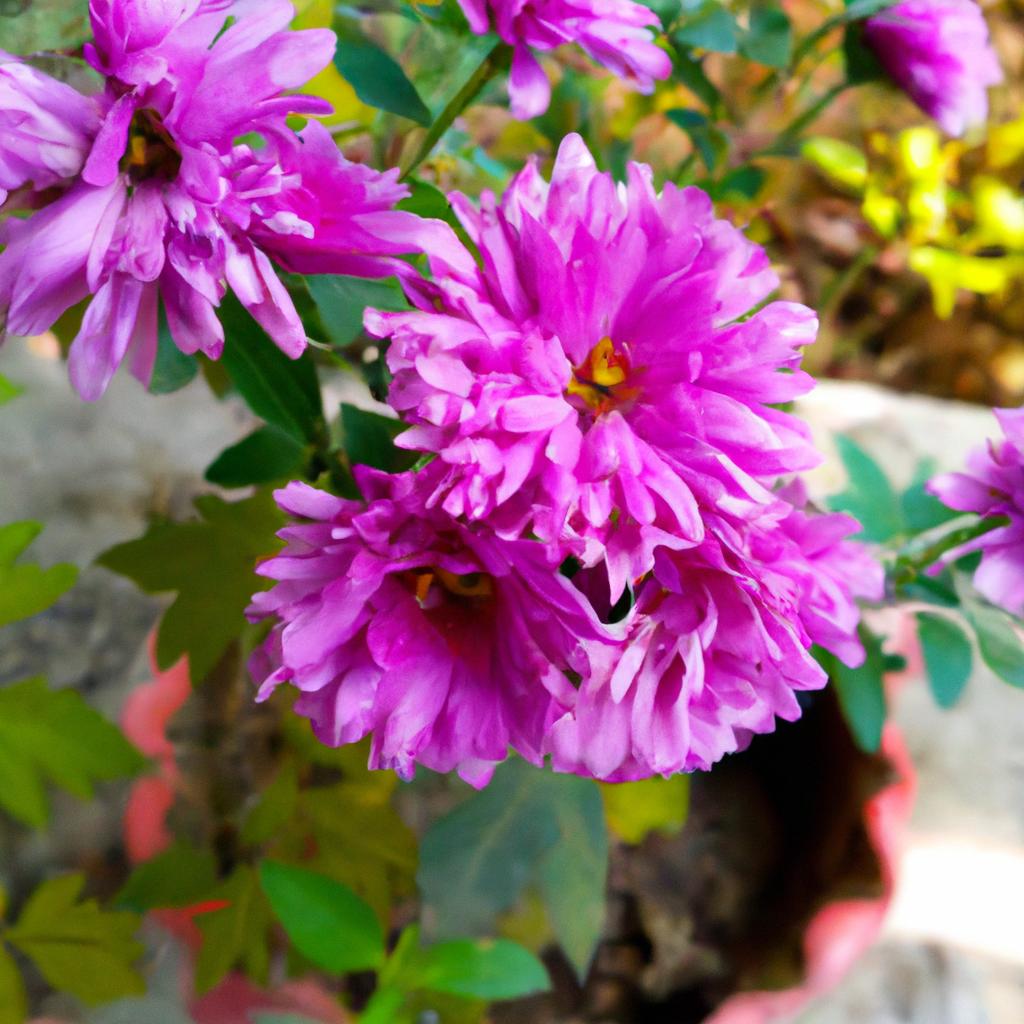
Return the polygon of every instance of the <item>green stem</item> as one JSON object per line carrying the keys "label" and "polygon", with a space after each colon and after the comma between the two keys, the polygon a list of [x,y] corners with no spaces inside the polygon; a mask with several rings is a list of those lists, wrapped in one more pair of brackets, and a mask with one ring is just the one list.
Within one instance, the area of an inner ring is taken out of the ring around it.
{"label": "green stem", "polygon": [[964,522],[959,517],[951,527],[935,539],[929,539],[930,534],[915,538],[897,556],[893,566],[892,579],[897,586],[911,581],[950,551],[1009,523],[1009,518],[1002,516],[981,518],[973,517],[971,522],[957,527],[956,522]]}
{"label": "green stem", "polygon": [[769,156],[788,155],[802,132],[818,118],[837,96],[850,87],[850,83],[844,81],[836,84],[816,100],[812,105],[802,112],[787,126],[782,130],[774,143],[755,154],[755,156]]}
{"label": "green stem", "polygon": [[437,143],[454,121],[476,97],[492,77],[509,66],[512,50],[506,43],[499,42],[485,57],[479,66],[456,94],[451,99],[429,129],[402,174],[402,181],[407,180],[424,160],[428,157]]}

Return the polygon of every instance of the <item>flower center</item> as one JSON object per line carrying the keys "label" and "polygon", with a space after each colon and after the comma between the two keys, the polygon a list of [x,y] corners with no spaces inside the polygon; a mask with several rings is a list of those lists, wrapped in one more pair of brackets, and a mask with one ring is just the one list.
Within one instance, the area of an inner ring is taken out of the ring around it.
{"label": "flower center", "polygon": [[151,110],[145,109],[137,112],[132,121],[124,164],[127,171],[134,180],[139,181],[155,178],[172,179],[177,176],[182,162],[180,152],[171,136],[156,113]]}
{"label": "flower center", "polygon": [[578,409],[598,414],[607,412],[636,396],[637,389],[628,385],[630,362],[627,354],[615,348],[611,338],[605,336],[591,351],[581,365],[575,368],[567,389],[566,396]]}
{"label": "flower center", "polygon": [[491,577],[483,573],[471,573],[458,575],[442,569],[426,568],[414,573],[415,594],[420,605],[426,607],[434,602],[438,596],[445,596],[435,592],[440,590],[458,598],[473,599],[490,598],[494,592]]}

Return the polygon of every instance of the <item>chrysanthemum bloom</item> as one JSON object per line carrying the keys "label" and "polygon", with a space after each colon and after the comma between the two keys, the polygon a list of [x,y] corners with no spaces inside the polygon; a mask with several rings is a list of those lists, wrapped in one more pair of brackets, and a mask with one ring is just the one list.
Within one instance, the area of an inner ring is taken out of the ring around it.
{"label": "chrysanthemum bloom", "polygon": [[[287,113],[324,113],[328,103],[283,92],[302,84],[330,61],[335,42],[331,31],[287,31],[295,10],[286,0],[163,0],[158,4],[117,0],[93,0],[90,8],[95,38],[86,58],[107,80],[95,128],[69,104],[67,116],[93,136],[82,174],[63,179],[63,195],[29,219],[8,221],[0,238],[8,246],[0,257],[0,310],[12,334],[36,334],[48,329],[68,307],[93,296],[69,357],[71,378],[83,398],[97,399],[124,358],[142,381],[150,379],[157,343],[158,302],[163,301],[172,338],[182,351],[219,357],[224,336],[214,310],[229,287],[287,355],[298,356],[307,344],[302,323],[284,286],[275,275],[270,259],[291,270],[381,276],[409,269],[396,255],[418,250],[430,236],[428,222],[391,208],[406,192],[394,171],[385,174],[345,161],[322,125],[311,123],[298,136],[286,126]],[[65,85],[35,82],[53,109],[67,98]],[[10,158],[2,136],[0,162]]]}
{"label": "chrysanthemum bloom", "polygon": [[40,192],[77,174],[81,170],[99,126],[100,110],[97,102],[0,50],[0,199],[0,206],[6,201],[9,194],[26,186]]}
{"label": "chrysanthemum bloom", "polygon": [[514,47],[508,86],[512,113],[521,120],[543,114],[550,102],[550,82],[533,51],[545,52],[568,43],[576,43],[592,58],[620,77],[633,80],[643,92],[651,92],[655,80],[667,78],[671,72],[671,61],[667,53],[655,45],[651,30],[659,25],[659,19],[651,9],[631,0],[458,0],[473,31],[483,36],[494,29],[503,41]]}
{"label": "chrysanthemum bloom", "polygon": [[479,210],[457,193],[450,200],[483,259],[481,267],[462,249],[430,253],[436,284],[422,285],[412,298],[420,310],[409,313],[366,313],[367,330],[390,340],[388,360],[394,379],[388,401],[414,426],[397,443],[438,455],[446,469],[430,502],[472,520],[485,519],[504,536],[534,535],[589,563],[606,555],[615,594],[650,568],[655,544],[683,547],[700,542],[704,532],[701,505],[758,515],[779,475],[803,470],[819,461],[803,423],[773,407],[809,390],[814,382],[798,368],[802,346],[814,340],[817,319],[809,308],[789,302],[773,302],[750,314],[778,285],[764,251],[715,215],[703,191],[668,184],[657,194],[648,167],[631,163],[626,186],[599,172],[581,139],[573,134],[561,145],[549,186],[532,162],[513,180],[500,203],[486,193]]}
{"label": "chrysanthemum bloom", "polygon": [[612,641],[585,600],[546,558],[543,546],[530,541],[501,541],[487,531],[460,525],[441,510],[424,509],[422,490],[432,469],[394,476],[359,467],[356,477],[367,504],[340,499],[297,482],[276,494],[282,509],[306,521],[285,529],[286,551],[259,566],[259,573],[279,581],[271,591],[255,595],[249,614],[255,619],[273,615],[279,620],[251,667],[264,700],[283,682],[301,691],[294,710],[310,718],[318,738],[332,746],[353,742],[372,732],[371,768],[391,768],[408,779],[417,763],[439,771],[456,770],[471,782],[482,784],[511,748],[538,764],[547,728],[576,698],[566,672],[588,673],[587,645]]}
{"label": "chrysanthemum bloom", "polygon": [[1005,436],[972,453],[968,460],[967,472],[942,475],[929,482],[928,489],[949,507],[960,511],[976,513],[985,518],[1007,517],[1009,521],[947,554],[946,559],[952,561],[974,551],[982,551],[982,560],[973,580],[978,590],[991,601],[1016,615],[1024,617],[1024,409],[996,409],[995,414]]}
{"label": "chrysanthemum bloom", "polygon": [[[723,756],[745,746],[752,734],[773,731],[777,717],[790,721],[800,716],[797,692],[821,688],[828,679],[809,649],[815,642],[855,666],[865,655],[856,634],[860,615],[854,597],[880,598],[882,587],[882,568],[863,545],[846,539],[859,525],[846,515],[812,515],[782,500],[761,523],[745,524],[742,535],[714,522],[700,546],[683,551],[658,550],[653,573],[640,584],[629,634],[622,647],[598,652],[594,674],[581,685],[576,706],[552,728],[550,744],[554,768],[616,781],[708,768]],[[790,490],[785,497],[802,502],[799,490]]]}
{"label": "chrysanthemum bloom", "polygon": [[863,37],[890,76],[924,112],[936,120],[947,134],[958,136],[971,126],[985,122],[988,110],[987,88],[1002,81],[1002,72],[992,46],[983,13],[975,0],[905,0],[866,20]]}

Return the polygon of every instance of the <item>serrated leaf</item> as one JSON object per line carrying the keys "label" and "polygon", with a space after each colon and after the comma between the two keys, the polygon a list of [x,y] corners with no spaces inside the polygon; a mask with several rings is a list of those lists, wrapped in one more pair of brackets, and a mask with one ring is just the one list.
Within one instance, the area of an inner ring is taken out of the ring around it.
{"label": "serrated leaf", "polygon": [[390,281],[374,281],[343,275],[314,275],[307,279],[308,289],[317,307],[322,325],[333,345],[344,348],[353,343],[362,334],[364,310],[368,307],[394,311],[408,309],[408,304],[396,282]]}
{"label": "serrated leaf", "polygon": [[307,448],[288,433],[273,425],[268,425],[258,429],[224,451],[216,459],[206,470],[205,479],[209,482],[225,488],[234,488],[268,483],[298,475],[307,455]]}
{"label": "serrated leaf", "polygon": [[792,26],[786,13],[779,8],[758,4],[751,9],[748,29],[742,36],[739,42],[739,50],[741,55],[752,61],[774,68],[786,68],[792,55],[793,45],[793,35]]}
{"label": "serrated leaf", "polygon": [[672,39],[676,44],[710,51],[730,54],[736,52],[739,33],[735,18],[721,3],[712,2],[704,5],[697,11],[687,16],[682,26],[673,32]]}
{"label": "serrated leaf", "polygon": [[205,678],[245,626],[244,612],[254,592],[266,588],[270,582],[254,574],[257,561],[276,552],[281,546],[275,535],[285,520],[269,493],[259,492],[244,501],[229,503],[209,494],[195,501],[200,520],[154,523],[141,538],[112,547],[98,558],[98,564],[132,579],[146,593],[178,593],[159,624],[156,654],[159,667],[164,671],[187,654],[193,683]]}
{"label": "serrated leaf", "polygon": [[551,774],[515,759],[499,767],[489,785],[429,828],[421,844],[418,880],[427,913],[436,937],[484,934],[492,929],[496,916],[514,904],[530,881],[540,884],[548,914],[557,935],[581,973],[585,970],[599,937],[604,910],[604,889],[607,867],[607,840],[600,794],[595,784],[586,779]]}
{"label": "serrated leaf", "polygon": [[261,984],[266,984],[269,967],[267,932],[272,921],[272,912],[260,886],[256,872],[243,864],[219,887],[207,895],[210,901],[226,901],[226,907],[196,916],[195,921],[203,937],[203,944],[197,957],[195,982],[197,993],[203,994],[216,987],[236,964],[243,966],[249,977]]}
{"label": "serrated leaf", "polygon": [[170,908],[190,906],[203,900],[216,885],[217,879],[216,861],[211,851],[192,847],[179,840],[162,853],[136,867],[116,898],[116,905],[140,912],[158,908]]}
{"label": "serrated leaf", "polygon": [[134,938],[141,921],[136,914],[124,911],[106,912],[93,900],[78,901],[86,878],[77,874],[57,878],[44,883],[33,893],[16,924],[5,933],[5,939],[31,959],[49,984],[58,991],[70,993],[90,1006],[145,992],[145,982],[133,965],[143,953],[143,945]]}
{"label": "serrated leaf", "polygon": [[951,708],[957,703],[970,676],[973,662],[973,654],[970,641],[958,624],[947,617],[922,612],[917,615],[918,633],[931,692],[940,707]]}
{"label": "serrated leaf", "polygon": [[23,0],[0,5],[0,48],[14,54],[23,55],[49,50],[72,49],[89,39],[88,0]]}
{"label": "serrated leaf", "polygon": [[689,776],[679,774],[668,778],[654,777],[631,782],[600,784],[607,822],[613,833],[629,844],[639,844],[653,831],[675,834],[685,825],[689,804]]}
{"label": "serrated leaf", "polygon": [[880,747],[887,710],[884,689],[884,674],[888,670],[880,639],[862,626],[859,631],[866,653],[865,662],[857,668],[850,668],[833,656],[824,652],[816,652],[819,660],[829,673],[836,688],[840,704],[854,740],[861,749],[868,753],[876,753]]}
{"label": "serrated leaf", "polygon": [[254,413],[289,434],[301,443],[314,440],[322,429],[322,403],[316,370],[309,352],[294,360],[285,355],[245,311],[237,300],[229,294],[221,304],[219,314],[225,329],[225,345],[221,363],[235,387]]}
{"label": "serrated leaf", "polygon": [[851,514],[861,523],[862,530],[859,536],[868,541],[884,542],[899,534],[904,527],[899,501],[885,473],[874,459],[852,439],[840,434],[835,440],[841,458],[849,477],[848,489],[828,501],[833,509]]}
{"label": "serrated leaf", "polygon": [[118,729],[93,709],[73,690],[50,690],[40,677],[0,689],[0,806],[23,823],[38,828],[45,826],[50,813],[45,784],[52,783],[81,799],[92,798],[94,783],[133,775],[144,767],[146,761],[128,742]]}
{"label": "serrated leaf", "polygon": [[31,563],[15,564],[16,561],[43,529],[42,525],[33,521],[20,521],[0,527],[0,627],[33,616],[49,607],[77,581],[78,570],[74,565],[62,563],[45,570]]}
{"label": "serrated leaf", "polygon": [[397,472],[409,468],[417,459],[417,454],[397,448],[393,440],[408,427],[403,421],[343,403],[341,407],[341,425],[343,446],[350,465],[367,465],[390,472]]}
{"label": "serrated leaf", "polygon": [[366,37],[355,22],[339,18],[334,25],[339,39],[333,62],[339,72],[353,87],[360,100],[369,105],[404,117],[426,127],[432,123],[431,113],[420,97],[415,87],[395,60]]}
{"label": "serrated leaf", "polygon": [[21,974],[14,960],[4,947],[0,944],[0,1024],[23,1024],[27,1020],[28,1010],[27,996]]}
{"label": "serrated leaf", "polygon": [[380,967],[385,955],[384,935],[375,912],[348,887],[328,877],[301,868],[266,860],[262,865],[260,875],[263,889],[275,914],[295,946],[302,954],[324,969],[337,974]]}

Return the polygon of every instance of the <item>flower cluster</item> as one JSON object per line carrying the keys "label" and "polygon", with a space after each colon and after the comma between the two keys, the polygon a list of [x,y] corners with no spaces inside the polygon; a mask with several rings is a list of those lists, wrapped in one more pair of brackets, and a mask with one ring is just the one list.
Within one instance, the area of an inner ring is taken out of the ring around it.
{"label": "flower cluster", "polygon": [[987,88],[1002,82],[1002,71],[990,41],[984,15],[975,0],[903,0],[867,20],[864,29],[864,39],[889,75],[925,113],[934,118],[949,135],[960,136],[970,127],[984,123],[988,111]]}
{"label": "flower cluster", "polygon": [[474,259],[453,234],[428,252],[432,280],[407,282],[412,312],[366,312],[367,331],[389,341],[390,403],[410,426],[397,443],[432,457],[419,472],[358,474],[365,503],[342,501],[296,483],[278,495],[283,508],[304,521],[285,530],[286,551],[260,568],[279,583],[252,603],[252,617],[278,620],[253,666],[265,697],[282,682],[302,691],[297,707],[329,744],[373,734],[372,764],[410,774],[415,764],[459,771],[478,784],[511,747],[537,764],[549,756],[556,769],[619,780],[705,767],[801,709],[795,695],[827,681],[809,650],[817,643],[852,665],[862,659],[855,596],[878,597],[882,570],[850,536],[858,527],[848,516],[814,514],[798,483],[779,484],[818,461],[804,424],[777,408],[813,386],[799,366],[802,347],[814,339],[815,317],[802,305],[767,301],[778,283],[763,251],[714,213],[699,189],[655,188],[648,167],[631,164],[624,186],[597,169],[581,138],[564,140],[548,183],[530,163],[499,199],[486,193],[478,209],[457,193],[449,198],[480,259]]}
{"label": "flower cluster", "polygon": [[[1005,437],[974,452],[968,460],[967,472],[942,475],[929,482],[929,490],[948,506],[959,511],[976,513],[986,520],[993,520],[993,529],[947,554],[946,560],[951,561],[975,551],[982,552],[982,561],[975,575],[975,583],[979,591],[992,602],[1019,616],[1024,617],[1024,409],[996,409],[995,413]],[[1005,517],[1006,522],[1000,525],[999,520]]]}
{"label": "flower cluster", "polygon": [[0,52],[0,201],[42,207],[27,219],[9,218],[0,228],[0,324],[15,335],[45,332],[71,305],[90,300],[70,353],[70,378],[84,399],[98,399],[123,360],[144,383],[150,379],[156,354],[161,301],[172,340],[183,352],[219,357],[225,338],[215,310],[229,287],[283,351],[294,358],[306,348],[304,325],[271,263],[296,272],[331,272],[376,277],[407,273],[409,264],[395,257],[430,245],[431,223],[392,208],[407,192],[394,171],[385,174],[344,160],[327,131],[315,120],[297,135],[287,124],[288,114],[314,115],[330,112],[325,101],[291,93],[330,62],[336,39],[329,30],[287,31],[295,10],[287,0],[198,0],[154,4],[93,0],[89,7],[95,41],[85,47],[86,59],[106,82],[101,94],[89,97]]}

